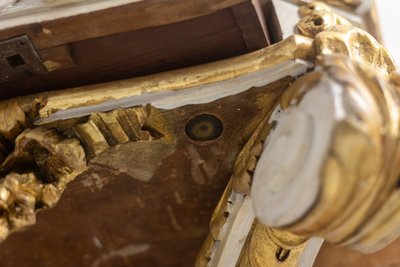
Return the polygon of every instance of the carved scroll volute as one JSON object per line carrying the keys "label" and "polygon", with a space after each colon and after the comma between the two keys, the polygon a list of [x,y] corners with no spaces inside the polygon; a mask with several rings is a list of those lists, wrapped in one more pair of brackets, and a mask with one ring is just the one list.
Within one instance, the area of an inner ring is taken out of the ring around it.
{"label": "carved scroll volute", "polygon": [[270,226],[287,230],[303,236],[321,236],[330,242],[345,245],[364,252],[370,252],[380,249],[399,235],[400,213],[400,191],[397,186],[400,173],[400,90],[388,75],[382,74],[364,64],[359,64],[347,58],[333,55],[320,58],[316,71],[306,75],[296,81],[283,97],[278,108],[282,110],[275,129],[271,132],[255,171],[252,192],[256,215],[260,221]]}
{"label": "carved scroll volute", "polygon": [[369,33],[363,30],[353,26],[350,22],[333,12],[329,6],[319,2],[312,2],[300,7],[299,12],[303,17],[299,22],[297,27],[298,33],[307,37],[314,39],[314,56],[324,55],[339,54],[349,58],[357,62],[363,62],[370,65],[376,70],[385,74],[389,74],[397,70],[393,59],[386,49]]}

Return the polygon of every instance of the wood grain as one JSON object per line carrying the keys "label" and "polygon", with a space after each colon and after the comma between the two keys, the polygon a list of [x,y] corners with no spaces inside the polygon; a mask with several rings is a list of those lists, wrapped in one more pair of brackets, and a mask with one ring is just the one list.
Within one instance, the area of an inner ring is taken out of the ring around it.
{"label": "wood grain", "polygon": [[[263,117],[266,108],[270,108],[277,100],[280,94],[292,79],[288,78],[268,86],[251,89],[241,94],[224,98],[210,103],[198,105],[189,105],[172,110],[152,110],[148,123],[159,132],[166,134],[168,138],[154,141],[131,142],[112,149],[101,159],[92,159],[90,170],[78,177],[70,183],[57,206],[50,210],[39,212],[37,223],[27,231],[12,234],[5,242],[0,244],[0,260],[3,267],[51,267],[55,266],[64,267],[76,266],[111,267],[135,266],[146,267],[180,267],[193,266],[195,258],[209,230],[209,222],[212,212],[232,173],[233,165],[239,151]],[[186,134],[185,129],[187,122],[192,118],[202,113],[213,114],[223,122],[223,131],[221,136],[213,141],[201,142],[192,141]],[[107,161],[114,164],[124,162],[130,166],[129,171],[123,168],[111,168]],[[143,173],[151,172],[147,181],[143,180]],[[156,129],[156,125],[163,125],[164,129]]]}
{"label": "wood grain", "polygon": [[41,49],[59,45],[66,43],[73,42],[125,32],[164,25],[191,19],[213,13],[246,1],[247,0],[220,0],[222,1],[210,0],[199,1],[193,0],[188,1],[174,0],[148,0],[125,5],[80,15],[66,17],[54,20],[18,26],[0,31],[0,39],[6,39],[23,34],[28,33],[37,49]]}
{"label": "wood grain", "polygon": [[371,254],[365,254],[345,248],[335,246],[331,244],[325,243],[322,248],[316,260],[315,267],[353,267],[357,266],[368,267],[400,267],[400,253],[399,255],[400,238],[394,242],[384,249],[378,252]]}
{"label": "wood grain", "polygon": [[[197,1],[191,6],[185,1],[166,1],[155,1],[151,0],[109,10],[100,13],[83,15],[84,21],[78,16],[40,24],[32,24],[24,28],[0,31],[0,38],[5,38],[22,33],[29,35],[43,60],[48,62],[51,72],[45,75],[35,75],[0,84],[0,99],[46,91],[64,89],[78,86],[130,78],[200,64],[244,54],[267,46],[268,42],[254,8],[250,0],[234,6],[235,1]],[[110,21],[108,26],[100,24],[114,17],[121,22]],[[95,17],[85,18],[90,15]],[[51,27],[45,23],[51,23]]]}

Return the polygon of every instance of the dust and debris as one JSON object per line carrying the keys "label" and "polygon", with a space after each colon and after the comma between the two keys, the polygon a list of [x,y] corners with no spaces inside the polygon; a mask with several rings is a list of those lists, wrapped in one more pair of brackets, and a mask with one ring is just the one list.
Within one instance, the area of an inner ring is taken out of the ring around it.
{"label": "dust and debris", "polygon": [[121,249],[112,250],[109,252],[100,256],[99,258],[95,260],[91,266],[92,267],[98,267],[102,265],[102,264],[111,260],[118,257],[125,258],[129,257],[146,252],[150,249],[150,245],[148,244],[141,244],[139,245],[133,244],[125,247],[119,248]]}
{"label": "dust and debris", "polygon": [[178,191],[175,191],[174,194],[175,199],[177,204],[182,205],[183,203],[183,201]]}
{"label": "dust and debris", "polygon": [[171,226],[175,229],[173,230],[179,231],[183,230],[182,226],[179,224],[177,220],[173,209],[172,206],[168,205],[166,207],[167,213],[171,223]]}
{"label": "dust and debris", "polygon": [[136,202],[139,208],[143,208],[145,207],[145,203],[144,202],[140,197],[136,196],[135,199]]}
{"label": "dust and debris", "polygon": [[217,145],[214,145],[210,147],[210,152],[215,155],[217,156],[221,156],[226,155],[226,150],[222,149],[221,147]]}
{"label": "dust and debris", "polygon": [[97,248],[102,249],[103,247],[103,246],[99,239],[95,236],[94,238],[93,236],[93,242],[94,244]]}
{"label": "dust and debris", "polygon": [[215,175],[217,171],[217,166],[212,166],[205,161],[200,154],[197,149],[194,145],[188,145],[187,148],[188,155],[191,161],[191,175],[195,182],[201,185],[203,185],[206,183],[206,179],[215,176]]}
{"label": "dust and debris", "polygon": [[42,31],[45,35],[51,35],[52,33],[53,32],[49,29],[44,27],[43,26]]}
{"label": "dust and debris", "polygon": [[179,173],[178,169],[174,168],[172,168],[168,176],[170,176],[168,177],[174,179],[178,177],[178,173]]}
{"label": "dust and debris", "polygon": [[90,188],[91,192],[95,192],[97,190],[101,190],[104,186],[104,182],[100,175],[96,173],[92,173],[91,175],[87,175],[85,179],[82,180],[83,187],[84,186]]}

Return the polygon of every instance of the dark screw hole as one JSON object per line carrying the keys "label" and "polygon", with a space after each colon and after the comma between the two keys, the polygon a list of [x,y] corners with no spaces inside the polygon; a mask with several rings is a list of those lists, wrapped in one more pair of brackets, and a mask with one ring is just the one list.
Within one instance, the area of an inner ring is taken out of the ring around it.
{"label": "dark screw hole", "polygon": [[282,262],[286,260],[289,256],[290,254],[290,250],[287,250],[280,247],[278,247],[276,251],[276,257],[278,261]]}
{"label": "dark screw hole", "polygon": [[9,65],[13,68],[15,68],[22,65],[25,65],[25,61],[22,57],[21,55],[17,54],[12,56],[6,57],[6,59]]}
{"label": "dark screw hole", "polygon": [[216,116],[208,114],[202,114],[196,116],[190,120],[186,126],[186,133],[192,140],[197,141],[208,141],[217,139],[222,133],[223,127],[222,123]]}
{"label": "dark screw hole", "polygon": [[316,18],[314,21],[314,25],[316,26],[320,26],[323,25],[323,19],[321,18]]}

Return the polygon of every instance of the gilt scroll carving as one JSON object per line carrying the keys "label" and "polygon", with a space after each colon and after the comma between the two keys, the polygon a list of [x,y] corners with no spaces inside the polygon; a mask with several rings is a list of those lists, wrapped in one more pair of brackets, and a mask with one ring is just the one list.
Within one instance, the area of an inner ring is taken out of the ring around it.
{"label": "gilt scroll carving", "polygon": [[[318,69],[299,79],[287,90],[281,99],[280,104],[284,114],[277,131],[282,131],[284,127],[297,128],[294,138],[299,142],[312,143],[309,136],[324,136],[323,131],[329,128],[330,136],[321,162],[316,161],[308,162],[304,161],[313,154],[304,154],[298,169],[292,168],[296,175],[296,180],[301,181],[301,172],[311,164],[317,169],[318,176],[307,173],[308,177],[318,177],[316,181],[301,182],[309,188],[302,192],[298,189],[304,197],[308,191],[307,200],[309,204],[293,210],[308,212],[301,213],[302,219],[286,217],[282,214],[275,218],[270,212],[265,223],[276,227],[280,227],[303,236],[319,235],[330,242],[347,246],[365,252],[375,251],[382,248],[398,236],[398,180],[400,169],[397,165],[400,153],[399,136],[399,87],[395,84],[396,66],[388,53],[370,34],[336,20],[337,25],[326,26],[322,31],[318,30],[314,40]],[[313,27],[319,29],[321,25],[314,25],[313,21],[322,20],[324,25],[328,24],[319,10],[316,17],[312,11],[299,24],[299,31],[310,35]],[[300,105],[304,107],[315,96],[319,100],[313,104],[316,114],[312,115],[312,111],[301,111]],[[261,198],[266,202],[264,190],[263,196],[257,195],[263,190],[257,190],[261,185],[260,179],[253,192],[254,199]],[[274,154],[273,144],[280,142],[273,138],[280,134],[276,133],[271,135],[269,150]],[[292,147],[291,155],[295,154],[294,148],[298,147],[295,142],[277,149],[282,152],[284,147]],[[319,107],[325,97],[321,94],[331,94],[332,103],[327,102]],[[311,187],[318,184],[319,189],[315,190],[314,200],[310,201]],[[266,210],[262,212],[256,204],[256,213],[261,219]],[[322,111],[330,105],[332,109],[326,117]],[[275,191],[275,200],[268,203],[276,203],[279,193]],[[284,188],[287,194],[296,194],[288,188]],[[302,129],[307,130],[302,137],[297,135],[302,133]],[[322,143],[318,143],[319,149],[323,147]],[[301,202],[298,198],[293,204]],[[308,118],[301,114],[308,114]]]}
{"label": "gilt scroll carving", "polygon": [[[227,262],[236,266],[311,266],[312,262],[304,259],[310,250],[318,251],[318,240],[311,236],[321,236],[327,241],[365,252],[375,251],[382,248],[399,235],[399,192],[397,187],[400,170],[398,166],[400,152],[399,135],[399,102],[400,96],[395,65],[387,50],[368,33],[351,25],[349,21],[334,13],[328,5],[318,2],[312,2],[300,6],[299,13],[303,16],[298,25],[298,33],[313,40],[308,52],[313,55],[315,69],[298,79],[287,89],[272,114],[268,114],[239,155],[231,181],[214,213],[211,223],[211,231],[198,256],[197,266],[227,266]],[[254,204],[255,216],[248,207],[248,216],[255,218],[252,227],[242,224],[233,230],[235,223],[229,223],[229,217],[234,216],[238,221],[241,213],[231,213],[236,205],[243,209],[245,201],[235,204],[237,197],[248,199]],[[224,257],[224,250],[236,241],[236,251],[231,249],[233,261]],[[246,227],[246,232],[236,238],[231,238]],[[333,5],[354,5],[359,3],[342,2]],[[247,236],[245,243],[242,236]]]}

